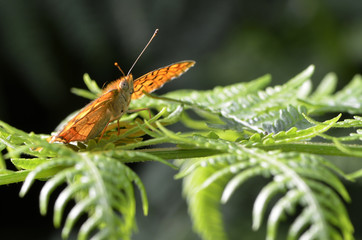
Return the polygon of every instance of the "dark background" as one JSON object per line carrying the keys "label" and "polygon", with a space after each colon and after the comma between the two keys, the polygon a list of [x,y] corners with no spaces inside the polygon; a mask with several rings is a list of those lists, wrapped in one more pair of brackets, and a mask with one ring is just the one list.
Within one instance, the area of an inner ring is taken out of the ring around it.
{"label": "dark background", "polygon": [[[209,89],[217,85],[224,85],[244,81],[249,81],[266,73],[271,73],[273,77],[272,85],[282,84],[311,64],[317,65],[312,83],[317,84],[326,73],[334,71],[340,79],[339,87],[343,86],[357,73],[362,73],[362,2],[354,0],[341,1],[337,0],[246,1],[230,0],[218,1],[180,0],[176,1],[164,0],[151,1],[147,0],[120,1],[114,0],[92,1],[50,0],[40,1],[16,0],[10,1],[0,0],[0,119],[26,132],[50,133],[65,116],[89,102],[70,93],[70,87],[85,88],[82,77],[86,72],[101,85],[121,76],[113,64],[116,60],[126,72],[157,27],[161,30],[133,70],[135,77],[154,69],[181,60],[193,59],[197,62],[196,66],[180,79],[168,84],[156,93],[162,93],[180,88],[197,89]],[[198,239],[192,232],[185,204],[181,197],[181,182],[173,180],[174,171],[157,163],[144,165],[137,169],[147,188],[150,205],[150,212],[148,218],[138,214],[139,231],[133,239]],[[21,239],[25,237],[37,239],[60,239],[59,232],[54,233],[50,215],[41,218],[38,208],[39,183],[23,200],[18,195],[20,185],[2,186],[0,190],[1,197],[0,208],[1,215],[0,232],[2,239]],[[263,182],[242,188],[225,208],[225,219],[230,220],[226,225],[232,239],[237,239],[241,232],[247,239],[263,239],[264,232],[251,233],[250,210],[255,197]],[[358,204],[360,198],[357,185],[355,191],[350,187],[353,203],[349,206],[354,224],[362,224]],[[356,234],[361,234],[360,227],[356,226]]]}

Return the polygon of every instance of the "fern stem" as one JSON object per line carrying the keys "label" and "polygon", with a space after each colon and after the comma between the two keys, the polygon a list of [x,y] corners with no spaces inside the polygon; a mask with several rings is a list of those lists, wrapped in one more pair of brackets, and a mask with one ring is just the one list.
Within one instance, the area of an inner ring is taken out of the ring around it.
{"label": "fern stem", "polygon": [[[24,182],[24,181],[27,176],[31,171],[32,170],[26,170],[22,171],[19,171],[13,172],[10,174],[8,174],[0,175],[0,185],[5,185],[13,183]],[[50,169],[39,173],[36,177],[36,179],[42,179],[51,177],[55,175],[59,170],[60,169]]]}
{"label": "fern stem", "polygon": [[140,151],[146,152],[148,153],[164,159],[179,159],[190,158],[205,157],[217,154],[220,154],[220,151],[216,150],[206,149],[180,149],[176,147],[174,148],[168,148],[148,149],[144,149]]}
{"label": "fern stem", "polygon": [[[280,150],[284,152],[299,152],[317,154],[323,155],[344,156],[351,156],[351,155],[347,153],[342,151],[335,146],[337,145],[326,143],[321,143],[303,142],[300,142],[296,143],[288,143],[284,144],[268,145],[262,145],[258,146],[258,148],[269,151],[274,150]],[[343,145],[351,150],[357,150],[361,151],[361,146],[349,144],[350,145]]]}

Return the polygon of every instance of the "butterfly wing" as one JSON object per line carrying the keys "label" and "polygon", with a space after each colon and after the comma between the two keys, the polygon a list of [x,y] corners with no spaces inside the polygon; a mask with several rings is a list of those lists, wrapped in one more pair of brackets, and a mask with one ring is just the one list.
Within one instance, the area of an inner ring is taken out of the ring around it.
{"label": "butterfly wing", "polygon": [[132,95],[132,99],[137,99],[143,96],[144,92],[150,93],[162,87],[165,83],[174,79],[180,76],[185,72],[196,63],[193,61],[182,61],[158,69],[148,73],[138,78],[134,82],[134,92]]}
{"label": "butterfly wing", "polygon": [[111,118],[111,114],[108,110],[108,104],[114,99],[115,91],[110,91],[105,93],[90,103],[85,107],[71,120],[70,120],[62,130],[49,141],[51,142],[58,141],[68,143],[72,141],[84,141],[95,137],[101,133],[101,132],[106,126]]}
{"label": "butterfly wing", "polygon": [[[85,107],[71,120],[67,124],[59,133],[51,138],[50,142],[58,141],[68,143],[74,141],[85,141],[95,137],[100,134],[112,118],[112,114],[109,110],[109,106],[115,98],[115,95],[117,91],[118,81],[107,87],[101,96],[90,103]],[[167,82],[178,77],[188,70],[191,67],[196,63],[193,61],[181,61],[159,69],[155,70],[144,75],[134,81],[134,92],[132,95],[132,99],[136,99],[142,97],[145,92],[152,92],[163,86]]]}

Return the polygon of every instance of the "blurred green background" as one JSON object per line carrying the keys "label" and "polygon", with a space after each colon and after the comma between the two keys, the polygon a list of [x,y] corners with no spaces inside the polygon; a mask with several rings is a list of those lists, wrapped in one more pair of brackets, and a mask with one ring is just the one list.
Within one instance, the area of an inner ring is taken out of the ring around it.
{"label": "blurred green background", "polygon": [[[136,0],[128,1],[106,0],[100,1],[14,0],[10,1],[0,0],[0,119],[27,132],[50,133],[65,116],[85,105],[88,101],[71,94],[70,87],[85,88],[82,77],[87,72],[100,86],[119,77],[121,73],[112,65],[116,60],[126,72],[157,27],[161,31],[132,71],[136,77],[156,68],[181,60],[193,59],[197,62],[196,66],[180,79],[168,84],[157,93],[180,89],[209,89],[217,85],[224,85],[244,81],[249,81],[266,73],[272,73],[273,85],[282,84],[311,64],[317,65],[312,83],[317,84],[326,73],[334,71],[340,79],[339,87],[345,85],[355,73],[362,73],[362,1],[350,0],[342,1],[336,0],[324,1],[320,0],[258,1],[226,0],[222,1],[190,0]],[[146,185],[150,204],[150,215],[144,218],[139,211],[139,231],[133,239],[199,239],[192,231],[185,204],[181,197],[181,182],[173,180],[174,171],[157,163],[137,166],[137,171]],[[18,199],[19,185],[4,186],[0,188],[1,200],[0,208],[1,214],[0,230],[3,239],[60,239],[60,233],[52,227],[51,215],[40,217],[37,197],[41,183],[24,199]],[[240,234],[246,239],[263,239],[263,231],[255,233],[251,231],[251,206],[264,180],[259,180],[241,188],[229,205],[223,206],[231,239],[240,239]],[[358,203],[361,198],[357,185],[355,191],[350,187],[353,203],[349,205],[352,220],[356,226],[356,234],[361,236],[361,220]]]}

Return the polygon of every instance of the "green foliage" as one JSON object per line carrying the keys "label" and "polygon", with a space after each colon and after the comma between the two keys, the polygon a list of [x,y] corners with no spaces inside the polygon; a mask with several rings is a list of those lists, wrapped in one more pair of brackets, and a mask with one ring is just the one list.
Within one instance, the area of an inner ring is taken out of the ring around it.
{"label": "green foliage", "polygon": [[[174,168],[180,168],[176,178],[183,180],[183,193],[186,198],[195,231],[205,240],[227,239],[220,204],[225,204],[246,181],[251,181],[256,177],[266,178],[268,182],[262,187],[254,202],[252,218],[254,231],[260,229],[265,218],[266,224],[266,240],[278,239],[279,225],[285,219],[293,215],[287,234],[288,239],[353,239],[353,227],[345,206],[351,199],[341,180],[350,181],[362,177],[362,170],[357,169],[354,173],[346,174],[323,155],[355,157],[362,157],[362,118],[358,116],[341,120],[341,113],[362,114],[362,78],[358,75],[343,89],[334,94],[337,78],[332,74],[327,75],[315,92],[311,93],[311,77],[315,67],[311,66],[282,86],[268,87],[270,76],[265,76],[247,83],[240,83],[207,91],[188,91],[182,90],[169,93],[162,97],[148,96],[131,102],[132,109],[147,107],[158,113],[150,119],[140,120],[138,113],[123,117],[119,135],[117,124],[113,124],[101,140],[91,140],[85,143],[65,144],[50,144],[44,139],[50,136],[26,133],[0,121],[0,146],[4,155],[0,160],[0,184],[24,182],[19,196],[24,196],[37,178],[46,181],[40,194],[40,212],[46,215],[50,197],[57,188],[62,189],[56,200],[54,208],[54,226],[59,227],[65,217],[62,235],[66,239],[81,215],[86,215],[87,219],[79,228],[78,239],[86,239],[91,236],[97,239],[130,239],[136,228],[135,214],[136,210],[135,185],[141,195],[143,212],[147,216],[148,203],[142,180],[125,164],[131,162],[156,161]],[[84,79],[90,91],[76,89],[72,92],[84,97],[95,98],[101,89],[85,74]],[[188,129],[175,134],[164,126],[182,122]],[[349,134],[334,137],[332,129],[353,129]],[[313,117],[324,118],[322,114],[338,112],[335,117],[318,122]],[[10,171],[5,168],[8,158],[18,171]],[[71,200],[76,202],[67,214],[64,210]],[[163,148],[164,143],[173,144],[172,148]],[[176,158],[175,164],[169,163]],[[144,139],[144,134],[151,137]],[[149,146],[158,147],[152,150]]]}

